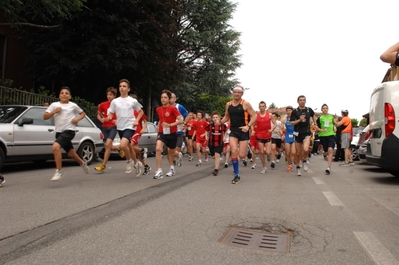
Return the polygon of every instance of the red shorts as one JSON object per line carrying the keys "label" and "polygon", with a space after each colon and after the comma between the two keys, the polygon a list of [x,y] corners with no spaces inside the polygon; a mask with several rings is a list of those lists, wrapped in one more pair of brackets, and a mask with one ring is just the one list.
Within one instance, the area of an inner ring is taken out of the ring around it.
{"label": "red shorts", "polygon": [[251,136],[250,139],[250,146],[251,148],[255,148],[255,150],[260,150],[259,147],[258,141],[256,135],[255,136]]}
{"label": "red shorts", "polygon": [[230,146],[229,142],[224,142],[224,148],[228,146]]}
{"label": "red shorts", "polygon": [[196,138],[196,143],[201,145],[203,147],[207,147],[207,142],[206,138],[199,137],[197,138],[196,136],[197,140]]}
{"label": "red shorts", "polygon": [[140,133],[136,133],[132,136],[131,141],[132,143],[133,141],[134,145],[138,145],[139,139],[141,138],[141,134]]}

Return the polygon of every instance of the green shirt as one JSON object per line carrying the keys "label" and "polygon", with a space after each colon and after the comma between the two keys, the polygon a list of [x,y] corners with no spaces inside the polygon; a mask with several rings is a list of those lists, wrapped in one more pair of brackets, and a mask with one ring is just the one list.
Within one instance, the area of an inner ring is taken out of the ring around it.
{"label": "green shirt", "polygon": [[326,129],[328,130],[326,132],[322,131],[318,132],[319,137],[334,136],[335,136],[334,127],[334,118],[333,116],[329,114],[325,115],[324,114],[319,117],[318,124],[319,128],[323,130]]}

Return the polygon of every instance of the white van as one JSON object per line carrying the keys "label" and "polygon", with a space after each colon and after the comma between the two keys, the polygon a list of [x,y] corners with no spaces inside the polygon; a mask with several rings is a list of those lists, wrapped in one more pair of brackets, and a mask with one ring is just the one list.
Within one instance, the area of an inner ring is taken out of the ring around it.
{"label": "white van", "polygon": [[367,149],[366,159],[368,163],[375,165],[388,170],[393,175],[399,177],[399,96],[399,81],[391,81],[389,82],[385,82],[375,88],[371,95],[370,108],[370,142]]}

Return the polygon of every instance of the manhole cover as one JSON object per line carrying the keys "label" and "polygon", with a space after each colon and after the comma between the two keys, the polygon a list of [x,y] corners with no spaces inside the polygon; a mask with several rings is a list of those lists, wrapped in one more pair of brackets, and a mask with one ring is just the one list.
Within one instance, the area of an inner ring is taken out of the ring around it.
{"label": "manhole cover", "polygon": [[233,227],[231,227],[228,231],[220,240],[220,242],[229,245],[237,247],[245,248],[266,250],[276,252],[285,253],[289,252],[290,238],[290,234],[274,234],[265,232],[253,231],[252,230]]}

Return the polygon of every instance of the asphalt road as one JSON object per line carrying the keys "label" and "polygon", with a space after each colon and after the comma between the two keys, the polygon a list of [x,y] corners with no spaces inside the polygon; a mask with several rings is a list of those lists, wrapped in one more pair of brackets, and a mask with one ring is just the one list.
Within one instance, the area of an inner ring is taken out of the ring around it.
{"label": "asphalt road", "polygon": [[[240,184],[232,185],[232,168],[222,169],[217,177],[211,175],[213,160],[197,168],[194,162],[185,161],[182,167],[177,168],[176,176],[159,180],[152,179],[155,168],[155,158],[149,158],[148,162],[153,168],[151,175],[136,177],[132,174],[125,174],[125,161],[110,161],[108,171],[103,174],[95,172],[92,165],[89,175],[84,174],[81,168],[72,162],[65,163],[63,180],[56,182],[49,181],[54,171],[52,162],[45,165],[21,164],[5,167],[3,173],[7,181],[6,185],[0,189],[0,264],[286,264],[399,264],[399,234],[396,229],[399,225],[399,179],[373,166],[356,164],[352,167],[340,167],[335,162],[330,176],[324,174],[326,163],[320,155],[311,159],[310,169],[299,178],[294,172],[288,173],[284,163],[280,162],[275,170],[269,169],[266,175],[260,174],[261,167],[254,169],[240,165],[242,178]],[[290,235],[289,252],[281,253],[260,249],[250,249],[223,244],[219,241],[230,227],[234,227],[264,231],[274,234]],[[166,159],[163,160],[163,171],[167,172]]]}

